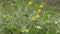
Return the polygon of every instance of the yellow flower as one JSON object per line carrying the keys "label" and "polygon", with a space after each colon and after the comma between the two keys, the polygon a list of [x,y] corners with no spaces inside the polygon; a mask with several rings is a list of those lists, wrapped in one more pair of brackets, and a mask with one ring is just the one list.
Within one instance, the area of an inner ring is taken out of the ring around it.
{"label": "yellow flower", "polygon": [[43,8],[43,5],[38,6],[41,8]]}
{"label": "yellow flower", "polygon": [[37,15],[33,17],[36,18],[36,19],[41,17],[37,14]]}
{"label": "yellow flower", "polygon": [[33,16],[31,20],[32,21],[36,20],[37,19],[41,17],[37,14],[38,15]]}
{"label": "yellow flower", "polygon": [[29,29],[24,29],[26,30],[22,30],[22,32],[27,32],[25,33],[29,32]]}
{"label": "yellow flower", "polygon": [[44,3],[43,3],[38,7],[43,8],[44,7]]}
{"label": "yellow flower", "polygon": [[28,2],[28,5],[32,5],[32,2]]}
{"label": "yellow flower", "polygon": [[38,9],[37,13],[40,13],[42,10],[43,9]]}
{"label": "yellow flower", "polygon": [[37,14],[37,15],[33,17],[36,19],[40,18],[41,17]]}
{"label": "yellow flower", "polygon": [[26,32],[26,33],[30,31],[28,29],[24,31]]}

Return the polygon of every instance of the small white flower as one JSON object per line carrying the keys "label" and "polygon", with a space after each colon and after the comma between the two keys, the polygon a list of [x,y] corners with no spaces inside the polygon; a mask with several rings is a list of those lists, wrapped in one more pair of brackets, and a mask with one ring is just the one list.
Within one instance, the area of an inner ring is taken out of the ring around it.
{"label": "small white flower", "polygon": [[23,32],[27,32],[25,33],[29,32],[29,29],[25,29],[23,30],[21,31]]}
{"label": "small white flower", "polygon": [[37,27],[38,29],[42,29],[42,27],[38,26]]}
{"label": "small white flower", "polygon": [[57,22],[56,20],[55,24],[59,23]]}
{"label": "small white flower", "polygon": [[60,31],[58,30],[57,31],[58,34]]}

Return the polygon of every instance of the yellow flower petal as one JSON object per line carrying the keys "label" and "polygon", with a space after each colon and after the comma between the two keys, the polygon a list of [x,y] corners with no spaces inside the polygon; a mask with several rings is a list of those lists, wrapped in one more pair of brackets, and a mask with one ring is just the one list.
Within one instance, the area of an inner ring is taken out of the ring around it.
{"label": "yellow flower petal", "polygon": [[31,21],[33,21],[41,17],[37,14],[38,15],[36,15],[33,17],[32,17]]}
{"label": "yellow flower petal", "polygon": [[22,30],[22,32],[27,32],[25,33],[29,32],[29,29],[24,29],[26,30]]}
{"label": "yellow flower petal", "polygon": [[43,3],[38,7],[43,8],[44,7],[44,3]]}
{"label": "yellow flower petal", "polygon": [[29,32],[29,29],[26,29],[25,31],[26,33]]}
{"label": "yellow flower petal", "polygon": [[41,8],[43,8],[43,5],[38,6]]}
{"label": "yellow flower petal", "polygon": [[34,17],[36,18],[39,18],[40,16],[38,14]]}
{"label": "yellow flower petal", "polygon": [[43,10],[40,9],[36,12],[39,13]]}
{"label": "yellow flower petal", "polygon": [[28,5],[32,5],[32,2],[28,2]]}

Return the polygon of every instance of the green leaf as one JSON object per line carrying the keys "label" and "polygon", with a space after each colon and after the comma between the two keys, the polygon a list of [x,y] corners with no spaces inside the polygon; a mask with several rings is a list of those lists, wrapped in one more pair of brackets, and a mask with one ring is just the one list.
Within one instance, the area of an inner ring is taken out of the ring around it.
{"label": "green leaf", "polygon": [[47,30],[46,33],[46,34],[50,34]]}

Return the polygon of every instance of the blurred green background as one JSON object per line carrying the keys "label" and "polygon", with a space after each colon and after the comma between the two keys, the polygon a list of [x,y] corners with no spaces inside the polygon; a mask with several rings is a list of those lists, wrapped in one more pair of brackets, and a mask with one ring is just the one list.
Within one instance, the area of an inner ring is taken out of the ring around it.
{"label": "blurred green background", "polygon": [[60,34],[60,0],[0,0],[0,34]]}

